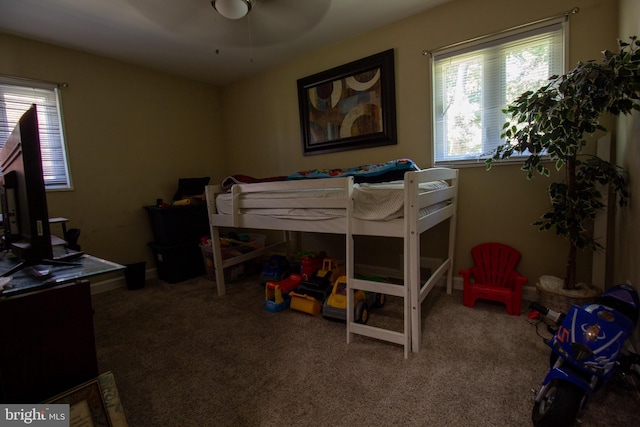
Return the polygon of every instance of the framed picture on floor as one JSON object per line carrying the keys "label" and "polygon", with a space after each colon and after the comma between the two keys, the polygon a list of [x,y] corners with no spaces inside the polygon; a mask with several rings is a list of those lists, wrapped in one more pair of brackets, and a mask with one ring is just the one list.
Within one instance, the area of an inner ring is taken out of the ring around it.
{"label": "framed picture on floor", "polygon": [[111,372],[107,372],[92,380],[91,380],[50,399],[45,403],[62,404],[68,404],[70,408],[69,427],[127,427],[128,425],[116,386],[114,377]]}

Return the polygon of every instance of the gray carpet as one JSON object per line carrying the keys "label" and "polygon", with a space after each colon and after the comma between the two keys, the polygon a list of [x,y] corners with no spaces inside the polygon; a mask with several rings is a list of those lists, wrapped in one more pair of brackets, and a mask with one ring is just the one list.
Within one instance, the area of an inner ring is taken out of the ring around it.
{"label": "gray carpet", "polygon": [[[420,352],[404,360],[402,347],[357,335],[351,344],[346,343],[345,324],[291,310],[271,314],[264,309],[264,291],[255,278],[228,285],[228,295],[218,298],[213,284],[204,277],[172,285],[157,280],[149,281],[144,289],[129,291],[121,289],[94,296],[96,342],[100,371],[113,371],[129,426],[375,426],[529,426],[533,395],[548,366],[548,351],[527,316],[508,316],[503,305],[479,301],[474,309],[464,308],[459,290],[450,295],[436,287],[423,304],[423,344]],[[637,425],[640,395],[625,382],[615,381],[595,397],[579,418],[583,427]],[[371,322],[402,325],[400,302],[390,299],[384,308],[371,312]]]}

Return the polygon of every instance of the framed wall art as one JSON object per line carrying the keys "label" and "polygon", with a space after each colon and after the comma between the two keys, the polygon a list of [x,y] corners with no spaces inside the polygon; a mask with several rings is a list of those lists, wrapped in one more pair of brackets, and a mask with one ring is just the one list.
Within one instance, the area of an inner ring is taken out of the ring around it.
{"label": "framed wall art", "polygon": [[304,156],[387,145],[397,144],[396,129],[394,59],[394,51],[392,49],[325,71],[297,80],[303,151]]}

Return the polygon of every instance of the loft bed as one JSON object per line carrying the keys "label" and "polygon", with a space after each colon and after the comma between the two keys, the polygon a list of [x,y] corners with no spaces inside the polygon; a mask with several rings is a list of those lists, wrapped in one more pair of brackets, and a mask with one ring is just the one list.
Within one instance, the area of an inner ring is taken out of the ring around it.
{"label": "loft bed", "polygon": [[[346,326],[348,344],[353,340],[353,333],[402,345],[406,359],[410,351],[418,352],[421,346],[421,304],[434,286],[446,276],[447,293],[451,293],[458,189],[458,170],[445,168],[403,171],[404,178],[401,182],[364,183],[356,184],[353,176],[319,179],[311,179],[233,184],[228,192],[222,185],[210,185],[205,188],[209,216],[216,282],[219,296],[226,292],[223,269],[262,255],[288,242],[292,232],[306,232],[340,234],[345,235],[347,290],[347,315]],[[366,280],[355,278],[353,235],[392,237],[404,239],[403,285]],[[399,297],[403,300],[403,332],[354,322],[353,290],[363,290]],[[283,231],[282,240],[258,250],[223,261],[220,243],[220,228],[235,228],[277,230]],[[449,218],[448,255],[424,283],[420,277],[420,236],[426,231]],[[388,197],[381,202],[376,198],[380,195]],[[374,209],[365,209],[366,204]]]}

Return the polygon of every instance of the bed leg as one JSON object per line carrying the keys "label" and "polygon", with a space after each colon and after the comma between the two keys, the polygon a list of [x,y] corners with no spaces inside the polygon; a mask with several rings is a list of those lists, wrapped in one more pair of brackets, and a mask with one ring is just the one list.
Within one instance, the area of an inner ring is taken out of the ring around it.
{"label": "bed leg", "polygon": [[218,296],[223,296],[226,292],[224,276],[224,270],[222,267],[222,259],[220,241],[220,236],[219,231],[217,227],[211,227],[211,241],[213,252],[213,256],[214,266]]}

